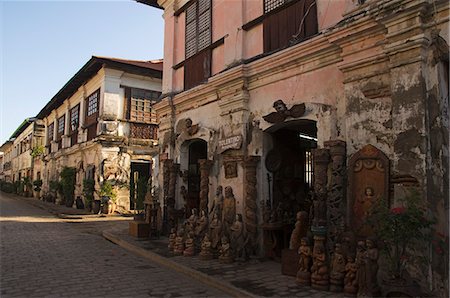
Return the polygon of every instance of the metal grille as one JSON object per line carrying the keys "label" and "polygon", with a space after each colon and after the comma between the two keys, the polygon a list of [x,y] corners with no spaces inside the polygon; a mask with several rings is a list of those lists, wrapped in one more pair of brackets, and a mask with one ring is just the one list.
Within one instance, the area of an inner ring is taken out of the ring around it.
{"label": "metal grille", "polygon": [[290,2],[297,1],[295,0],[264,0],[264,13],[267,13]]}
{"label": "metal grille", "polygon": [[135,121],[150,123],[156,123],[157,121],[156,113],[151,106],[158,101],[161,92],[133,88],[131,90],[130,113],[130,120]]}
{"label": "metal grille", "polygon": [[70,116],[70,128],[72,132],[78,128],[79,120],[79,105],[77,105],[77,106],[71,109]]}
{"label": "metal grille", "polygon": [[211,43],[211,0],[197,0],[190,5],[186,10],[186,19],[185,42],[185,55],[186,59],[191,57],[203,49],[207,48]]}

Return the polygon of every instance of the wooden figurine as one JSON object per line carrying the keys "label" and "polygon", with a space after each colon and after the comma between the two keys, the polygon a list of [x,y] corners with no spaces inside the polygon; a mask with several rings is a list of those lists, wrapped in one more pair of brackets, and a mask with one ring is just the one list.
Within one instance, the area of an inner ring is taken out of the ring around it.
{"label": "wooden figurine", "polygon": [[224,232],[229,238],[230,234],[230,228],[233,223],[235,219],[236,213],[236,201],[234,196],[232,187],[228,185],[225,189],[225,197],[223,201],[222,226],[223,224]]}
{"label": "wooden figurine", "polygon": [[344,293],[351,295],[356,295],[358,289],[356,277],[357,273],[357,265],[356,265],[354,256],[348,255],[347,258],[347,263],[345,268],[346,272],[344,279]]}
{"label": "wooden figurine", "polygon": [[300,242],[300,245],[298,249],[299,259],[299,270],[297,273],[296,279],[299,284],[309,286],[311,283],[311,275],[310,271],[312,251],[307,237],[303,237]]}
{"label": "wooden figurine", "polygon": [[380,293],[380,289],[378,285],[377,279],[378,269],[378,260],[379,254],[378,249],[376,246],[376,242],[374,238],[368,238],[366,241],[366,250],[364,259],[365,263],[365,273],[366,281],[367,295],[371,297],[377,297]]}
{"label": "wooden figurine", "polygon": [[236,214],[236,218],[234,223],[233,224],[230,228],[231,234],[231,245],[235,254],[236,260],[243,261],[245,261],[247,257],[246,254],[246,245],[247,237],[242,220],[242,215],[240,214]]}
{"label": "wooden figurine", "polygon": [[174,253],[174,254],[178,255],[182,255],[184,251],[184,231],[183,229],[179,229],[177,232],[177,236],[175,240]]}
{"label": "wooden figurine", "polygon": [[358,286],[358,290],[357,295],[360,296],[367,296],[367,292],[368,292],[366,284],[365,268],[365,253],[366,249],[364,241],[358,241],[357,243],[356,256],[355,262],[357,267],[356,282]]}
{"label": "wooden figurine", "polygon": [[233,252],[228,239],[226,236],[223,236],[221,240],[221,246],[219,250],[219,261],[222,263],[232,263],[234,260]]}
{"label": "wooden figurine", "polygon": [[313,252],[313,264],[311,268],[311,280],[312,288],[319,290],[327,291],[329,288],[329,273],[328,266],[326,261],[326,257],[324,245],[323,240],[324,242],[324,237],[319,236],[315,236],[315,242]]}
{"label": "wooden figurine", "polygon": [[175,245],[176,236],[176,232],[175,228],[172,228],[169,236],[169,242],[168,247],[169,251],[173,252]]}
{"label": "wooden figurine", "polygon": [[211,243],[211,246],[213,250],[217,250],[219,245],[222,231],[222,224],[217,213],[215,213],[209,226]]}
{"label": "wooden figurine", "polygon": [[224,198],[223,194],[223,190],[222,186],[219,185],[216,190],[216,194],[214,199],[213,200],[209,216],[216,213],[221,215],[222,214],[223,202]]}
{"label": "wooden figurine", "polygon": [[209,260],[213,258],[213,254],[211,246],[212,245],[209,237],[208,234],[205,234],[201,244],[201,251],[199,255],[201,260]]}
{"label": "wooden figurine", "polygon": [[331,260],[330,273],[330,291],[335,292],[340,292],[343,290],[343,286],[345,274],[345,267],[346,263],[341,244],[336,242],[334,252]]}
{"label": "wooden figurine", "polygon": [[295,227],[291,235],[289,247],[289,249],[296,250],[298,250],[301,244],[301,240],[306,236],[307,230],[308,216],[307,212],[303,211],[299,211],[301,212],[297,212],[296,219]]}
{"label": "wooden figurine", "polygon": [[187,234],[187,237],[185,243],[185,247],[183,253],[184,256],[193,256],[195,252],[194,239],[194,234],[195,233],[191,232]]}

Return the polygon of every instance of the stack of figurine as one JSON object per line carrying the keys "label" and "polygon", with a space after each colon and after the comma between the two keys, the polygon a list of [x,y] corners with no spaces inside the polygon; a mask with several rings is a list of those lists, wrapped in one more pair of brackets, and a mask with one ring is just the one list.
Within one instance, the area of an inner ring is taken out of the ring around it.
{"label": "stack of figurine", "polygon": [[205,260],[218,258],[220,262],[227,263],[231,263],[235,260],[244,261],[247,257],[247,247],[248,237],[243,223],[241,214],[236,214],[236,202],[231,186],[225,187],[225,198],[222,194],[223,190],[221,186],[218,186],[214,200],[212,202],[212,207],[208,214],[207,210],[201,210],[199,216],[196,208],[192,209],[190,217],[182,224],[176,228],[171,228],[168,249],[176,255],[193,256],[199,254],[200,259]]}
{"label": "stack of figurine", "polygon": [[311,246],[309,238],[302,237],[298,248],[299,260],[297,276],[297,282],[302,285],[312,286],[314,288],[322,290],[329,290],[333,292],[343,292],[350,295],[364,296],[371,297],[379,295],[380,291],[377,283],[378,263],[378,250],[376,246],[376,240],[373,238],[369,238],[364,241],[358,241],[356,251],[356,255],[351,241],[351,237],[343,237],[342,243],[335,243],[334,250],[330,255],[330,262],[328,263],[324,245],[322,241],[315,239],[313,249]]}

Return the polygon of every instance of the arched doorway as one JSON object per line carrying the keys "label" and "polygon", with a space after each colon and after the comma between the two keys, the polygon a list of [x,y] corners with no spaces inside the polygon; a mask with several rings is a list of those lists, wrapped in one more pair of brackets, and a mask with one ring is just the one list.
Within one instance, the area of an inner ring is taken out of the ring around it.
{"label": "arched doorway", "polygon": [[186,212],[186,216],[190,216],[192,208],[199,208],[200,198],[199,199],[200,189],[200,176],[199,159],[207,159],[207,142],[200,139],[196,139],[189,142],[188,149],[188,163],[187,188],[186,205],[187,209]]}
{"label": "arched doorway", "polygon": [[302,119],[288,122],[273,126],[266,131],[269,135],[271,139],[271,148],[265,158],[265,162],[266,168],[269,172],[268,177],[270,206],[272,210],[278,210],[277,213],[282,213],[283,221],[291,223],[295,222],[295,214],[299,211],[305,211],[309,213],[310,204],[309,195],[313,185],[313,172],[312,149],[317,147],[317,129],[316,122],[311,120]]}

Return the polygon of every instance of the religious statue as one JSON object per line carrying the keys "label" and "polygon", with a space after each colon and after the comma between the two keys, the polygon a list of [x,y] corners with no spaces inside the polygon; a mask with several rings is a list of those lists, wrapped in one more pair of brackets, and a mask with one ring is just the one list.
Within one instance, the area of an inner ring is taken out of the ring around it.
{"label": "religious statue", "polygon": [[233,252],[228,239],[226,236],[223,236],[221,240],[221,246],[219,250],[219,261],[222,263],[232,263],[234,260]]}
{"label": "religious statue", "polygon": [[323,243],[321,241],[314,245],[313,254],[313,264],[311,268],[311,282],[314,289],[324,290],[328,290],[329,280],[329,276],[328,267],[326,261],[326,256],[325,249]]}
{"label": "religious statue", "polygon": [[358,290],[357,279],[356,281],[357,273],[357,266],[355,262],[354,256],[348,254],[347,259],[347,263],[345,267],[346,273],[344,279],[344,293],[352,295],[356,294]]}
{"label": "religious statue", "polygon": [[216,190],[216,194],[213,200],[212,205],[210,212],[210,216],[215,213],[220,214],[222,214],[223,202],[224,199],[223,194],[223,190],[222,186],[219,185]]}
{"label": "religious statue", "polygon": [[307,232],[307,226],[308,218],[307,220],[308,215],[307,212],[303,211],[299,211],[296,216],[296,220],[295,227],[291,235],[289,247],[289,249],[298,250],[299,246],[300,248],[302,238],[306,236]]}
{"label": "religious statue", "polygon": [[311,276],[310,269],[312,252],[311,247],[309,244],[309,241],[307,237],[303,237],[302,239],[301,237],[300,245],[298,249],[299,259],[299,270],[297,273],[297,282],[302,285],[306,285],[309,286],[311,282]]}
{"label": "religious statue", "polygon": [[197,210],[198,209],[194,208],[191,210],[191,214],[190,216],[187,220],[185,225],[186,233],[188,233],[195,230],[195,229],[197,222],[198,217],[197,214]]}
{"label": "religious statue", "polygon": [[213,254],[211,246],[212,244],[208,235],[206,233],[201,243],[201,250],[199,255],[201,260],[209,260],[213,258]]}
{"label": "religious statue", "polygon": [[366,241],[366,250],[364,256],[364,267],[366,282],[367,296],[372,297],[378,296],[380,294],[380,290],[378,286],[377,278],[378,270],[378,260],[379,254],[378,250],[376,246],[376,242],[374,238],[368,238]]}
{"label": "religious statue", "polygon": [[356,198],[355,202],[353,206],[353,214],[356,227],[358,235],[364,236],[368,236],[373,235],[373,229],[367,221],[370,216],[372,207],[375,203],[377,199],[375,195],[374,188],[369,186],[364,189],[364,195],[360,196],[361,197]]}
{"label": "religious statue", "polygon": [[246,255],[246,249],[247,237],[242,220],[242,215],[240,214],[236,214],[236,219],[232,226],[230,227],[231,235],[231,243],[233,250],[235,253],[236,260],[243,261],[245,261],[247,256]]}
{"label": "religious statue", "polygon": [[187,237],[185,243],[185,247],[183,253],[184,256],[193,256],[195,252],[194,240],[194,236],[193,232],[189,232],[188,234],[187,232]]}
{"label": "religious statue", "polygon": [[356,260],[355,258],[357,268],[356,281],[356,282],[358,286],[358,290],[357,295],[360,296],[367,296],[368,291],[366,283],[366,272],[364,266],[365,268],[365,254],[366,250],[365,243],[364,241],[358,241],[357,243],[356,254]]}
{"label": "religious statue", "polygon": [[184,251],[184,246],[185,242],[184,237],[184,231],[183,229],[179,229],[177,232],[177,236],[175,240],[174,253],[174,254],[178,255],[182,255]]}
{"label": "religious statue", "polygon": [[230,228],[233,223],[235,219],[236,211],[236,201],[231,186],[227,186],[225,189],[225,197],[223,201],[223,205],[222,222],[224,229],[225,234],[228,236],[230,235]]}
{"label": "religious statue", "polygon": [[188,118],[185,120],[186,128],[186,132],[191,136],[197,133],[199,128],[198,125],[198,124],[193,125],[192,119]]}
{"label": "religious statue", "polygon": [[169,242],[168,247],[169,251],[173,252],[175,245],[176,236],[176,232],[175,228],[172,228],[169,236]]}
{"label": "religious statue", "polygon": [[209,226],[211,242],[211,247],[214,249],[218,249],[218,245],[220,241],[220,239],[222,232],[222,224],[220,219],[219,218],[217,213],[216,212],[213,216],[213,217]]}
{"label": "religious statue", "polygon": [[346,266],[345,258],[343,253],[341,244],[336,242],[334,252],[331,259],[330,272],[330,291],[335,292],[341,292],[343,288],[343,285],[345,273],[345,264]]}
{"label": "religious statue", "polygon": [[207,231],[208,225],[208,219],[204,210],[201,210],[200,215],[200,216],[197,221],[196,224],[194,231],[196,237],[200,239],[202,239],[204,235]]}
{"label": "religious statue", "polygon": [[313,212],[310,212],[313,214],[312,225],[315,226],[325,226],[327,222],[326,209],[326,204],[325,200],[326,194],[326,188],[320,184],[319,184],[315,186],[317,187],[316,191],[313,195],[313,204],[312,206]]}

